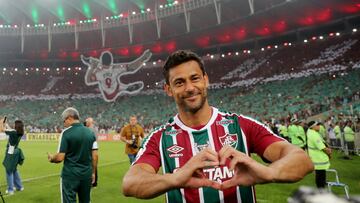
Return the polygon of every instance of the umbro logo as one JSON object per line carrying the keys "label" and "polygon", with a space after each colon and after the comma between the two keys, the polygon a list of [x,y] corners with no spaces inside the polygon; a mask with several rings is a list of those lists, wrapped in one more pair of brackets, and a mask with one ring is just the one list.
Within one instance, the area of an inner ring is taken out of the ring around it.
{"label": "umbro logo", "polygon": [[167,151],[170,152],[168,156],[171,158],[180,157],[184,155],[182,153],[178,153],[184,150],[184,148],[180,146],[179,146],[176,144],[172,145],[171,147],[167,148]]}

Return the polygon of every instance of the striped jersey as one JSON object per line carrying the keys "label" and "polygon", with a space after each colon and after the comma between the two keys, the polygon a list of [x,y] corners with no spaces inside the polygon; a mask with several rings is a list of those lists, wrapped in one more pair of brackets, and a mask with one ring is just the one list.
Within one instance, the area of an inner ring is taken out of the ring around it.
{"label": "striped jersey", "polygon": [[[157,171],[161,166],[164,173],[173,173],[179,168],[186,164],[189,159],[194,156],[202,150],[208,147],[218,152],[225,145],[229,145],[250,156],[250,153],[256,153],[261,156],[267,147],[272,143],[283,140],[271,132],[271,130],[264,125],[250,118],[240,115],[220,111],[212,106],[212,116],[208,123],[202,127],[194,129],[183,124],[178,115],[170,119],[168,123],[162,126],[149,135],[144,141],[134,164],[143,163],[149,164]],[[234,202],[251,203],[256,202],[254,187],[240,187],[238,186],[221,191],[208,187],[204,187],[196,189],[190,188],[183,188],[170,190],[166,194],[166,201],[171,203],[176,202],[201,202],[205,203],[212,202]],[[217,181],[221,183],[233,177],[234,172],[229,170],[228,162],[223,166],[203,169],[203,173],[211,180]]]}

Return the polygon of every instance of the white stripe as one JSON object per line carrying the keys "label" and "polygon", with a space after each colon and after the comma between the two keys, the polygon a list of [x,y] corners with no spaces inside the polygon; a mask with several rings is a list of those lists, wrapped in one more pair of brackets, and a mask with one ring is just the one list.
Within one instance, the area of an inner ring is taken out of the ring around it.
{"label": "white stripe", "polygon": [[73,126],[69,126],[68,128],[63,129],[63,130],[60,135],[58,146],[57,153],[61,152],[60,151],[61,142],[63,137],[63,133],[67,130],[71,128]]}
{"label": "white stripe", "polygon": [[[184,188],[180,188],[180,190],[182,197],[182,202],[185,203],[186,203]],[[180,168],[179,157],[175,157],[174,159],[175,163],[175,168]],[[176,136],[172,136],[173,145],[177,145],[177,141]]]}
{"label": "white stripe", "polygon": [[191,131],[189,132],[196,131],[200,131],[206,129],[206,128],[211,127],[211,126],[217,117],[218,113],[218,109],[213,107],[212,108],[212,115],[210,119],[206,125],[200,129],[198,130],[191,128],[185,125],[180,119],[178,114],[175,116],[174,121],[179,127],[186,131]]}
{"label": "white stripe", "polygon": [[63,199],[62,188],[62,178],[60,178],[60,193],[61,199],[61,203],[63,203]]}
{"label": "white stripe", "polygon": [[239,186],[236,186],[236,190],[237,202],[239,203],[243,202],[242,201],[240,193],[240,189]]}
{"label": "white stripe", "polygon": [[[143,147],[139,150],[135,159],[132,165],[143,155],[147,148],[147,145],[154,134],[158,133],[158,132],[163,130],[165,129],[167,125],[163,125],[165,126],[161,126],[158,130],[154,131],[150,134],[148,136],[146,139],[147,140],[143,143]],[[161,148],[161,138],[160,141],[159,145]],[[162,154],[162,150],[160,150],[160,154]],[[164,166],[163,164],[163,160],[162,162],[162,166]],[[164,157],[160,158],[163,159],[163,158]]]}
{"label": "white stripe", "polygon": [[255,197],[255,193],[254,186],[251,186],[252,194],[253,199],[253,203],[256,203]]}
{"label": "white stripe", "polygon": [[248,148],[246,136],[242,129],[240,128],[242,136],[244,146],[245,150],[245,152],[249,157],[250,155],[249,151],[248,153]]}
{"label": "white stripe", "polygon": [[[215,146],[214,140],[213,139],[213,135],[211,130],[211,126],[210,125],[207,129],[208,133],[208,137],[210,145],[212,150],[216,151]],[[219,197],[220,203],[224,203],[224,195],[222,190],[218,190]]]}
{"label": "white stripe", "polygon": [[[190,140],[191,148],[193,156],[195,156],[197,154],[195,148],[195,143],[192,133],[193,129],[189,128],[188,132],[187,130],[188,134]],[[203,189],[201,188],[198,189],[199,195],[200,203],[204,203]]]}

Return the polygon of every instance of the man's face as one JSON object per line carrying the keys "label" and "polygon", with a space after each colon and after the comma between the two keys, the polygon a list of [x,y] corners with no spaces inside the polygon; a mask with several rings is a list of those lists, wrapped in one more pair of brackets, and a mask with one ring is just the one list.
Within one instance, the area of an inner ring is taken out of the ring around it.
{"label": "man's face", "polygon": [[173,97],[180,111],[195,113],[202,108],[207,100],[207,90],[209,82],[208,80],[208,76],[203,74],[199,65],[196,61],[188,61],[170,69],[169,72],[169,85],[165,83],[165,91],[169,96]]}
{"label": "man's face", "polygon": [[71,124],[72,118],[70,117],[68,117],[64,119],[64,126],[65,128],[69,127],[72,123]]}
{"label": "man's face", "polygon": [[135,125],[137,124],[137,118],[135,117],[130,117],[130,121],[129,119],[130,123],[130,125],[134,126]]}

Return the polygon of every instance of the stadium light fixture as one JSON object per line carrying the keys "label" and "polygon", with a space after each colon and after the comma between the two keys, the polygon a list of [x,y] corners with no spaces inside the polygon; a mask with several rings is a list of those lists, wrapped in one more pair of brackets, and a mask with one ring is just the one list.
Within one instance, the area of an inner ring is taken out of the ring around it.
{"label": "stadium light fixture", "polygon": [[355,32],[353,33],[357,32],[357,30],[355,27],[353,30],[352,28],[352,32]]}

